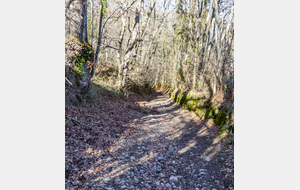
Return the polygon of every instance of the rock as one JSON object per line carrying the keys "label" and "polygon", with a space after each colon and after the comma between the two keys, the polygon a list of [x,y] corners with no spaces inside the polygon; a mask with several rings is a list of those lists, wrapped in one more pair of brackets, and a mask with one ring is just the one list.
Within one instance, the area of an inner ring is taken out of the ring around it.
{"label": "rock", "polygon": [[162,173],[159,173],[159,177],[164,178],[166,176]]}
{"label": "rock", "polygon": [[115,183],[118,184],[119,184],[120,180],[120,178],[118,177],[116,178],[115,179]]}
{"label": "rock", "polygon": [[209,188],[205,187],[204,187],[200,190],[211,190]]}
{"label": "rock", "polygon": [[121,189],[123,189],[127,187],[128,186],[125,185],[121,186]]}
{"label": "rock", "polygon": [[104,180],[105,182],[110,180],[110,178],[103,178],[103,182]]}
{"label": "rock", "polygon": [[75,180],[73,183],[73,185],[78,185],[80,182],[81,181]]}
{"label": "rock", "polygon": [[164,158],[162,157],[157,157],[157,160],[160,161],[164,160]]}
{"label": "rock", "polygon": [[131,161],[134,161],[135,159],[134,155],[133,157],[132,155],[130,158]]}
{"label": "rock", "polygon": [[201,158],[208,162],[211,160],[211,159],[205,156],[202,156]]}
{"label": "rock", "polygon": [[166,185],[167,188],[171,188],[171,186],[168,182]]}
{"label": "rock", "polygon": [[174,148],[171,144],[169,147],[169,151],[170,153],[174,151]]}
{"label": "rock", "polygon": [[218,114],[219,110],[218,108],[216,109],[215,110],[215,114]]}
{"label": "rock", "polygon": [[177,182],[178,182],[178,178],[174,176],[171,176],[170,179],[170,181]]}

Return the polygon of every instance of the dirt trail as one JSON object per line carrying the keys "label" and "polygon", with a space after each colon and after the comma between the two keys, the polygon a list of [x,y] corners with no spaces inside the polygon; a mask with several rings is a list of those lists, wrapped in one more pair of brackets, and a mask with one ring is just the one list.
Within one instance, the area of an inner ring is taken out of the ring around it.
{"label": "dirt trail", "polygon": [[226,161],[230,153],[233,158],[232,151],[228,150],[222,145],[209,136],[212,123],[207,120],[201,120],[192,113],[182,108],[169,98],[169,96],[160,92],[156,92],[155,97],[145,105],[148,109],[156,108],[159,113],[148,113],[128,124],[127,126],[132,128],[134,132],[111,147],[110,155],[104,155],[100,156],[96,164],[98,168],[94,175],[92,173],[82,186],[92,190],[101,189],[113,190],[122,189],[184,189],[189,190],[193,189],[206,190],[233,189],[233,171],[226,167]]}

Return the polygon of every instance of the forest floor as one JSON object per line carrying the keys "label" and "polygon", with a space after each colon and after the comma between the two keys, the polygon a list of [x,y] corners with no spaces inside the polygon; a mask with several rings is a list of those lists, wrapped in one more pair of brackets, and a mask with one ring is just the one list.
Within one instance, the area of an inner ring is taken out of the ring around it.
{"label": "forest floor", "polygon": [[137,190],[148,189],[162,189],[209,190],[234,189],[233,164],[233,144],[228,144],[228,139],[220,138],[220,131],[214,124],[212,120],[205,120],[198,117],[193,113],[183,109],[177,104],[166,93],[157,90],[154,95],[134,95],[126,99],[101,98],[101,103],[84,106],[66,106],[66,179],[66,189],[104,190],[133,189]]}

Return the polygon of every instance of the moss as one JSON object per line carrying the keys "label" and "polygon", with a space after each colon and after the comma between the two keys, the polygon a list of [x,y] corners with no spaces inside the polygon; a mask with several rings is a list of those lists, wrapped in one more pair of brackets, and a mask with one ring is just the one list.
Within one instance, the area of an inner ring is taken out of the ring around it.
{"label": "moss", "polygon": [[195,100],[195,110],[198,108],[199,104],[199,100]]}
{"label": "moss", "polygon": [[228,129],[232,132],[234,132],[234,124],[233,124],[229,126],[228,125]]}
{"label": "moss", "polygon": [[197,100],[195,99],[193,99],[192,102],[191,110],[194,111],[196,110],[197,104]]}
{"label": "moss", "polygon": [[214,121],[216,125],[221,125],[224,119],[223,120],[223,116],[222,112],[218,112],[218,113]]}
{"label": "moss", "polygon": [[187,94],[183,92],[175,92],[173,88],[172,90],[169,86],[169,95],[173,100],[179,104],[181,104],[184,109],[188,109],[190,111],[194,111],[198,117],[212,120],[217,126],[221,126],[222,130],[223,129],[225,125],[225,129],[228,129],[233,132],[234,128],[234,124],[229,126],[227,125],[231,119],[233,111],[233,108],[229,106],[221,108],[220,108],[210,99],[209,99],[205,101],[203,97],[198,96],[191,94]]}
{"label": "moss", "polygon": [[182,105],[181,101],[183,97],[183,92],[180,92],[177,97],[176,102]]}
{"label": "moss", "polygon": [[212,108],[208,108],[206,111],[205,115],[205,119],[209,119],[213,117],[213,109]]}
{"label": "moss", "polygon": [[196,115],[200,117],[202,114],[202,110],[198,108],[198,110],[197,108],[195,112],[196,114]]}
{"label": "moss", "polygon": [[190,100],[188,106],[188,110],[191,111],[193,106],[194,106],[194,101],[192,100]]}
{"label": "moss", "polygon": [[179,103],[182,105],[187,102],[185,101],[189,101],[187,99],[187,95],[184,93],[183,92]]}
{"label": "moss", "polygon": [[212,104],[211,99],[208,99],[206,102],[205,101],[203,106],[206,108],[210,108]]}

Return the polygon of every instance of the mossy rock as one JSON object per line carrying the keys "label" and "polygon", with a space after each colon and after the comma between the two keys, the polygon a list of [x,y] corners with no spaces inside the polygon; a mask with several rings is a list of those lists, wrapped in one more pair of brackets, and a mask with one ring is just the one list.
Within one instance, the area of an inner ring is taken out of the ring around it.
{"label": "mossy rock", "polygon": [[213,117],[213,110],[214,109],[211,108],[207,109],[205,115],[205,119],[209,119]]}
{"label": "mossy rock", "polygon": [[194,106],[193,111],[196,111],[197,108],[198,110],[199,106],[199,100],[195,100],[195,108]]}
{"label": "mossy rock", "polygon": [[182,98],[181,102],[183,106],[187,105],[189,101],[189,97],[182,96],[184,97]]}
{"label": "mossy rock", "polygon": [[226,115],[220,111],[220,113],[219,111],[214,120],[214,121],[216,125],[221,125],[225,123],[226,121]]}
{"label": "mossy rock", "polygon": [[196,99],[192,100],[192,105],[190,109],[193,111],[195,111],[197,107],[197,104],[198,100],[194,100]]}
{"label": "mossy rock", "polygon": [[204,107],[204,101],[201,99],[197,101],[198,103],[196,104],[198,104],[197,106],[198,108],[202,107],[200,108]]}
{"label": "mossy rock", "polygon": [[179,103],[180,103],[181,100],[183,95],[183,92],[180,92],[177,96],[176,102]]}
{"label": "mossy rock", "polygon": [[181,105],[185,102],[186,98],[186,95],[184,94],[182,94],[179,104],[181,104]]}
{"label": "mossy rock", "polygon": [[[220,108],[210,99],[209,99],[205,101],[203,97],[194,95],[192,94],[187,94],[183,92],[176,92],[173,90],[169,90],[169,95],[173,100],[179,104],[181,104],[184,109],[188,109],[190,111],[194,111],[198,117],[213,120],[216,125],[221,126],[228,124],[228,123],[231,119],[233,111],[233,108],[229,106],[221,108]],[[230,126],[230,130],[234,131],[234,126]]]}
{"label": "mossy rock", "polygon": [[211,99],[208,99],[206,102],[205,101],[203,106],[206,108],[210,108],[212,104]]}
{"label": "mossy rock", "polygon": [[204,110],[198,108],[198,109],[195,110],[196,115],[200,117],[200,118],[204,116]]}
{"label": "mossy rock", "polygon": [[190,110],[191,111],[194,105],[194,101],[192,100],[190,100],[188,104],[188,110]]}

